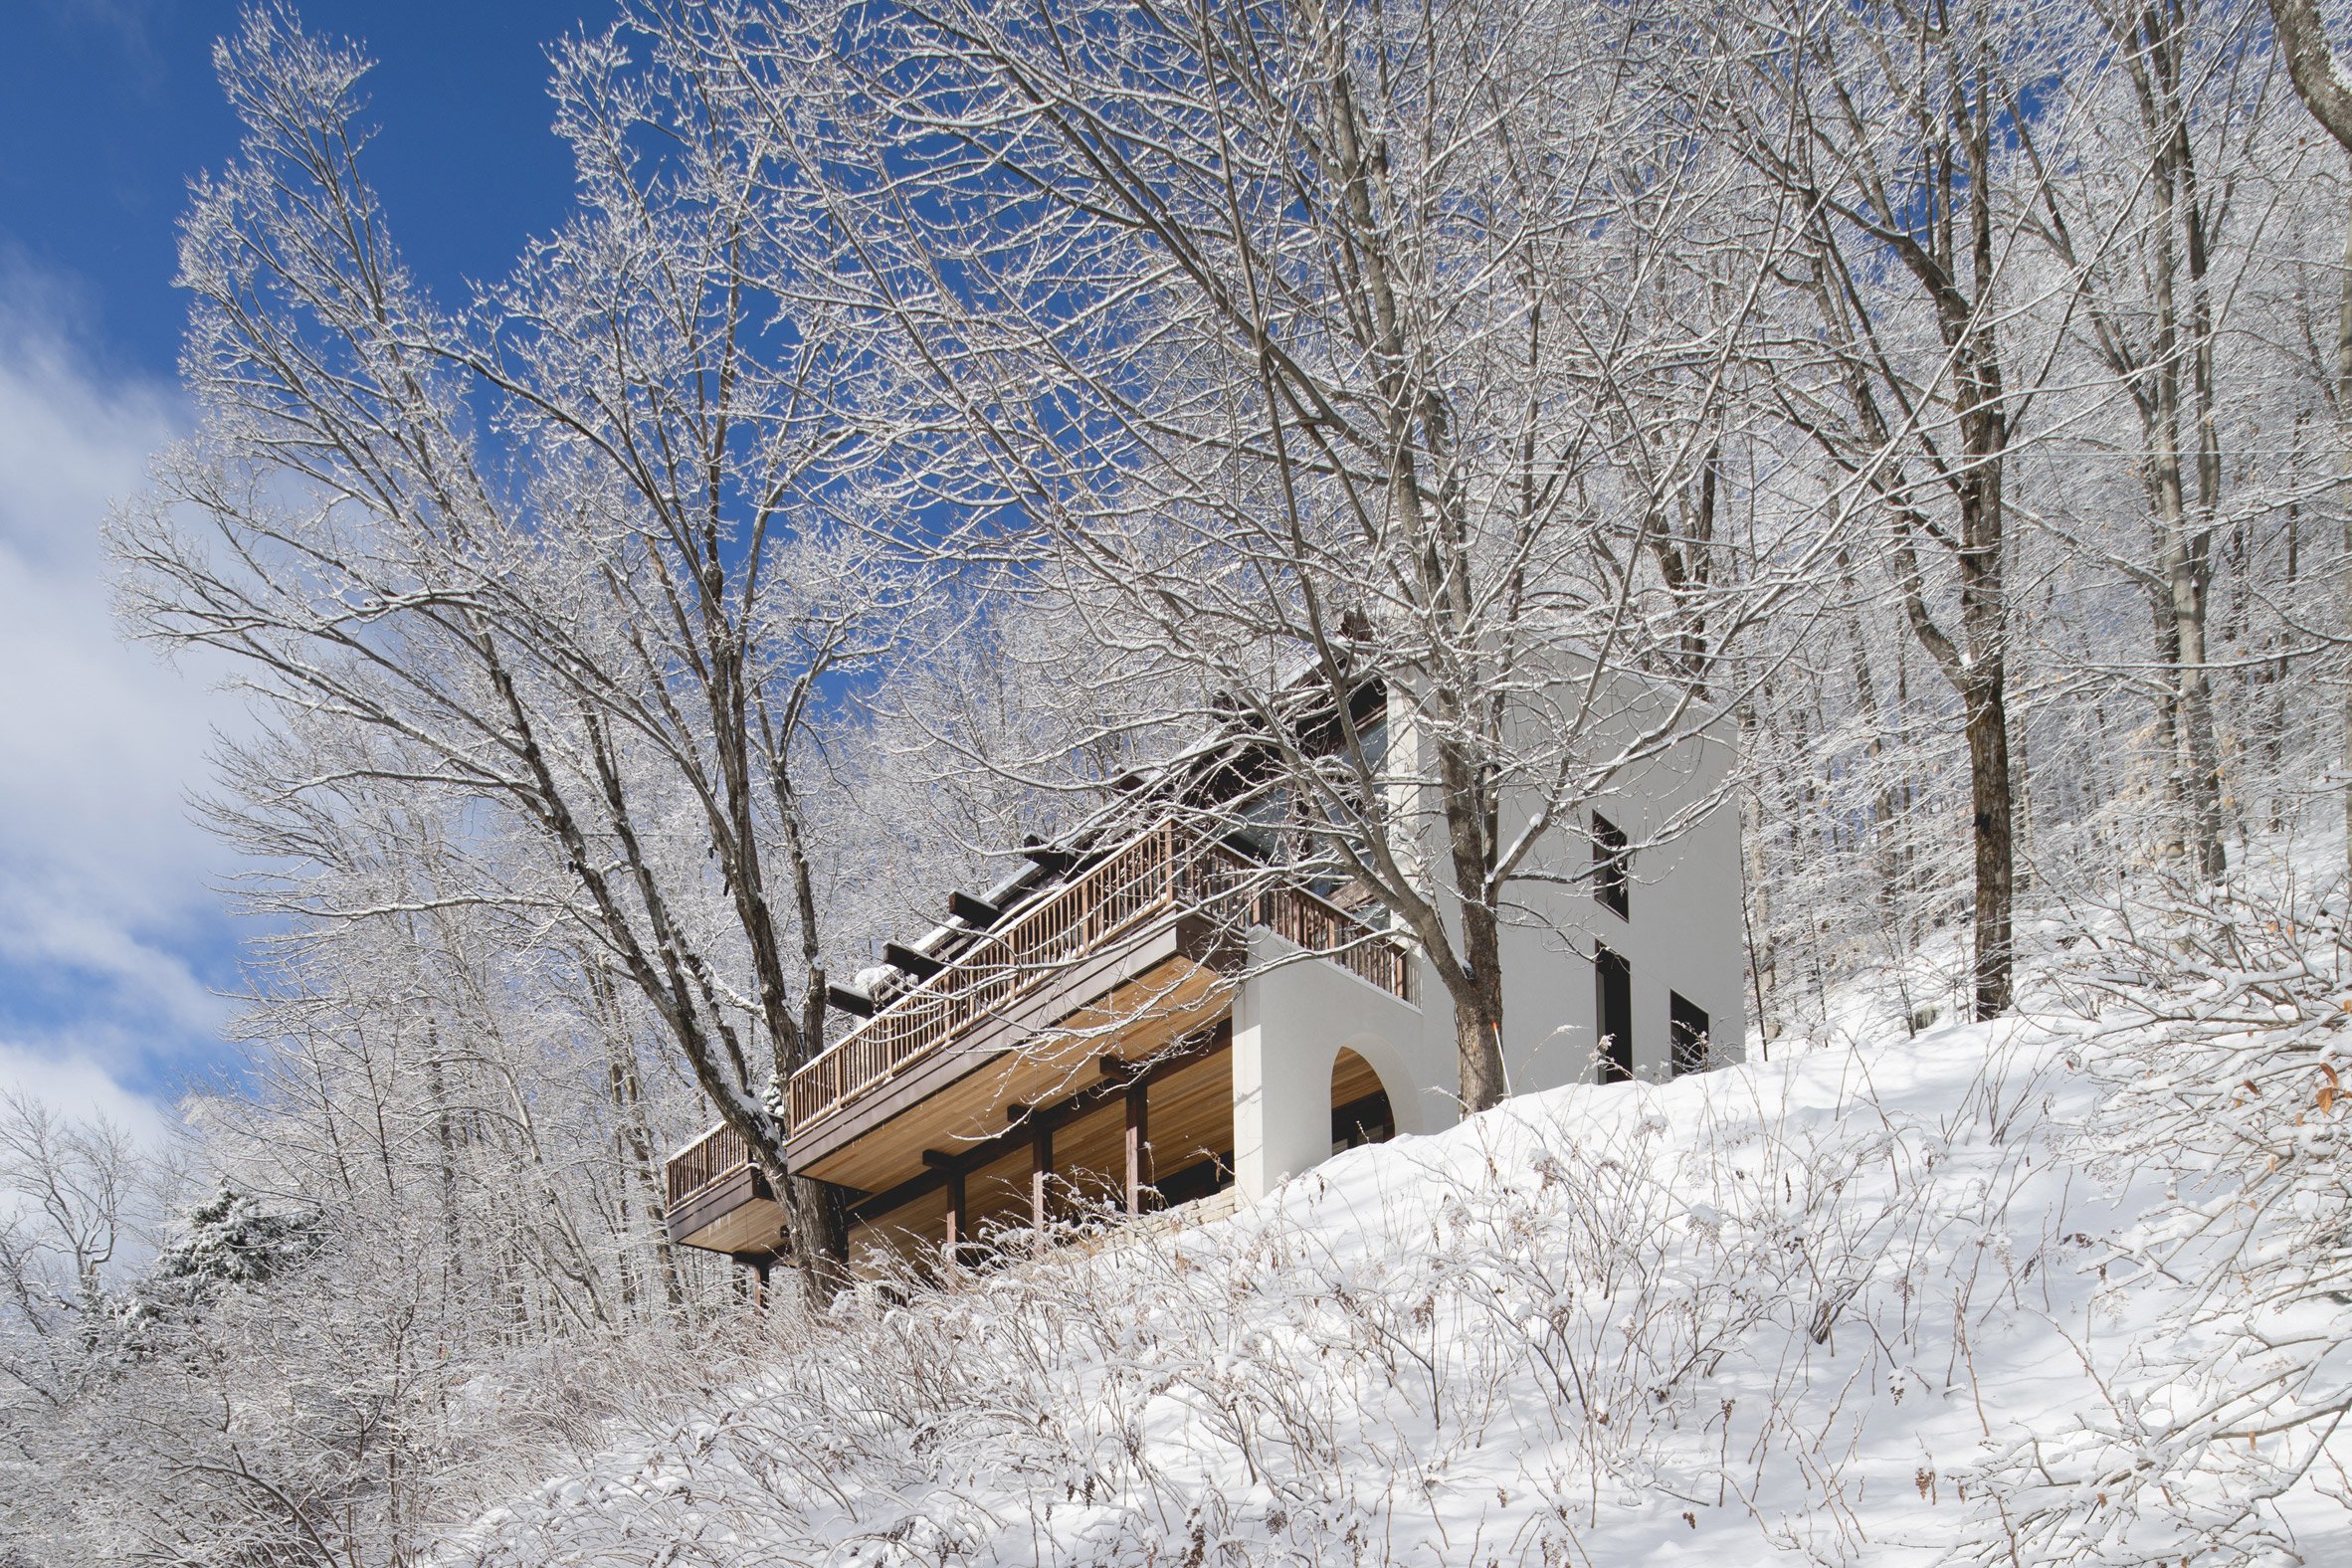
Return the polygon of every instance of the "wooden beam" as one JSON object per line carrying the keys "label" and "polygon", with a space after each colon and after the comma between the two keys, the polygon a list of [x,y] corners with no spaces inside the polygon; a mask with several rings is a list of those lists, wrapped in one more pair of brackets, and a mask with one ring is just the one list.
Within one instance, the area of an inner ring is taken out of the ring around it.
{"label": "wooden beam", "polygon": [[1139,1077],[1126,1085],[1124,1096],[1125,1108],[1125,1209],[1130,1218],[1142,1214],[1149,1177],[1146,1169],[1149,1153],[1148,1105],[1149,1079]]}
{"label": "wooden beam", "polygon": [[833,1008],[856,1017],[871,1018],[877,1010],[875,999],[867,994],[837,985],[829,984],[826,989],[827,1003]]}
{"label": "wooden beam", "polygon": [[1078,857],[1071,852],[1036,843],[1024,846],[1019,853],[1050,874],[1058,874],[1067,871],[1077,863]]}
{"label": "wooden beam", "polygon": [[1359,1131],[1368,1132],[1375,1127],[1385,1125],[1394,1128],[1393,1108],[1384,1089],[1372,1093],[1335,1107],[1332,1113],[1332,1142],[1351,1142]]}
{"label": "wooden beam", "polygon": [[846,1214],[851,1223],[866,1223],[938,1189],[947,1178],[944,1172],[928,1170],[894,1187],[859,1199],[847,1206]]}
{"label": "wooden beam", "polygon": [[1032,1141],[1032,1164],[1031,1205],[1033,1229],[1041,1234],[1045,1231],[1052,1216],[1051,1185],[1054,1175],[1054,1118],[1041,1116],[1035,1120]]}
{"label": "wooden beam", "polygon": [[927,979],[941,973],[947,966],[942,960],[897,942],[885,942],[883,946],[883,961],[918,979]]}
{"label": "wooden beam", "polygon": [[961,918],[969,925],[978,929],[988,929],[1002,916],[1003,909],[976,896],[959,890],[949,892],[949,907],[951,915]]}

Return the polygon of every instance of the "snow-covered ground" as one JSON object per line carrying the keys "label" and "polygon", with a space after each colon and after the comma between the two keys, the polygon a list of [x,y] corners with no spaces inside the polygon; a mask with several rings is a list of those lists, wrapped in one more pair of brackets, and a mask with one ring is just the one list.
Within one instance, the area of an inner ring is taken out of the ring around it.
{"label": "snow-covered ground", "polygon": [[[1574,1088],[1521,1098],[1447,1133],[1344,1153],[1254,1209],[1180,1234],[1061,1254],[899,1305],[867,1295],[825,1322],[782,1331],[771,1369],[668,1427],[636,1433],[447,1543],[451,1564],[1642,1564],[2352,1561],[2343,1445],[2306,1420],[2352,1312],[2326,1301],[2254,1303],[2227,1265],[2264,1234],[2227,1162],[2165,1149],[2149,1089],[2175,1034],[2246,1046],[2214,1007],[2189,1026],[2086,1008],[1853,1047],[1776,1045],[1769,1060],[1661,1086]],[[2290,1107],[2328,1154],[2333,1101]]]}

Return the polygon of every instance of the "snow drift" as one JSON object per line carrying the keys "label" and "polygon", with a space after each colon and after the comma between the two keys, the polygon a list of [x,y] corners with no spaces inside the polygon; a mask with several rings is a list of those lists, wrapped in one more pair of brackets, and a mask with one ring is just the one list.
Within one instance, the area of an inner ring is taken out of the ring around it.
{"label": "snow drift", "polygon": [[1775,1049],[1772,1060],[1665,1084],[1570,1089],[1523,1097],[1444,1135],[1347,1152],[1235,1217],[1170,1235],[1078,1247],[898,1304],[867,1293],[823,1323],[780,1325],[772,1368],[667,1429],[641,1431],[446,1543],[445,1565],[1532,1564],[2352,1561],[2334,1422],[2309,1415],[2330,1389],[2340,1306],[2234,1298],[2199,1262],[2238,1257],[2261,1229],[2229,1176],[2133,1140],[2155,1122],[2118,1117],[2119,1085],[2148,1083],[2164,1026],[2040,1017],[1859,1048]]}

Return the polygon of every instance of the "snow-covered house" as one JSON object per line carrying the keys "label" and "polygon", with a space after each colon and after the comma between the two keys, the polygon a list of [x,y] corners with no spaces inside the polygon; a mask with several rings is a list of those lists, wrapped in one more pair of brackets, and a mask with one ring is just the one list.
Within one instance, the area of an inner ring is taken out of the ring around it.
{"label": "snow-covered house", "polygon": [[[949,919],[831,999],[857,1022],[788,1083],[791,1168],[848,1190],[854,1257],[880,1247],[927,1261],[1078,1213],[1135,1215],[1228,1193],[1247,1202],[1349,1144],[1441,1130],[1460,1118],[1452,1003],[1422,957],[1348,886],[1276,877],[1254,852],[1248,830],[1205,837],[1196,798],[1211,774],[1195,769],[1128,784],[1118,808],[1063,842],[1032,846],[1025,869],[985,894],[951,893]],[[1642,764],[1623,770],[1593,806],[1540,843],[1503,932],[1504,1058],[1513,1093],[1587,1080],[1660,1079],[1737,1058],[1744,1032],[1738,840],[1734,814],[1708,808],[1730,759],[1721,725],[1699,723]],[[675,1241],[763,1263],[777,1249],[780,1214],[738,1139],[721,1127],[669,1162],[669,1231]],[[1357,727],[1398,779],[1418,778],[1408,711],[1370,683],[1355,697]],[[1435,843],[1435,814],[1412,783],[1395,787],[1389,826],[1401,856],[1427,857]],[[1279,817],[1278,803],[1215,818]]]}

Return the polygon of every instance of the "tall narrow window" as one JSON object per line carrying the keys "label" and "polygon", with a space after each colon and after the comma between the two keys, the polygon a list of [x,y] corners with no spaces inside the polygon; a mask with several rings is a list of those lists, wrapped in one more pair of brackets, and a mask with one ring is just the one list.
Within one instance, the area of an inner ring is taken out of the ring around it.
{"label": "tall narrow window", "polygon": [[1634,1075],[1633,1010],[1630,966],[1624,957],[1596,943],[1594,962],[1597,986],[1597,1019],[1599,1040],[1598,1080],[1603,1083],[1631,1080]]}
{"label": "tall narrow window", "polygon": [[1709,1047],[1709,1022],[1707,1014],[1678,993],[1669,993],[1669,1063],[1672,1076],[1701,1071],[1706,1067]]}
{"label": "tall narrow window", "polygon": [[1599,903],[1622,918],[1630,919],[1630,853],[1628,837],[1617,826],[1596,812],[1592,817],[1591,835],[1594,861],[1594,895]]}

